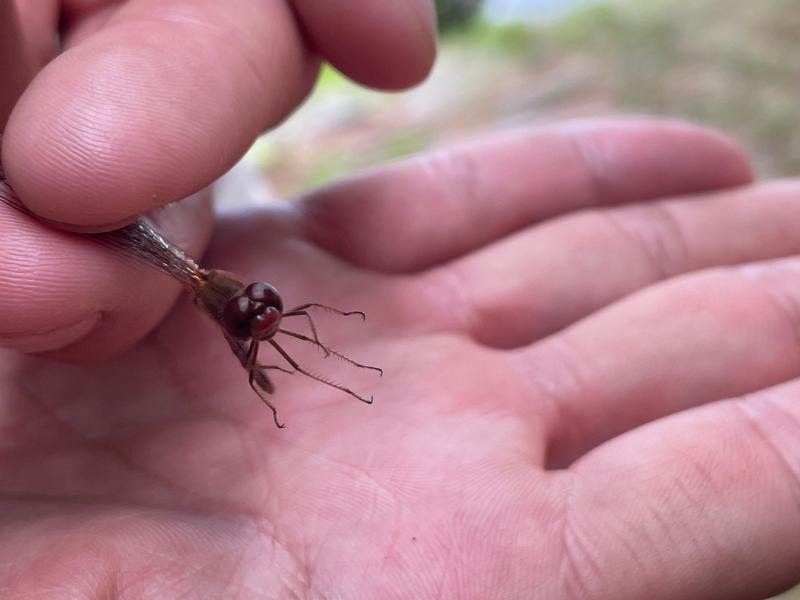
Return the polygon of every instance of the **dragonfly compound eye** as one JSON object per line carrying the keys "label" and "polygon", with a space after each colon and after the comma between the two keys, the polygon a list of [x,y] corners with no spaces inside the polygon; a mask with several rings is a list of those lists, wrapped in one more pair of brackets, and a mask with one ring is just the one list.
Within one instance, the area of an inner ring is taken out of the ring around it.
{"label": "dragonfly compound eye", "polygon": [[[309,309],[320,309],[343,316],[355,315],[365,319],[365,314],[359,311],[344,311],[314,302],[297,305],[284,313],[282,299],[274,287],[265,283],[254,283],[246,287],[239,277],[232,273],[215,269],[204,269],[181,249],[173,244],[146,221],[139,219],[119,229],[102,233],[91,234],[86,237],[121,253],[175,279],[182,284],[191,295],[196,306],[210,318],[223,327],[226,339],[233,353],[247,373],[251,388],[271,411],[276,427],[284,427],[278,418],[276,409],[267,396],[276,390],[267,373],[267,369],[276,369],[290,373],[299,373],[326,386],[340,391],[368,404],[372,404],[372,397],[361,396],[347,387],[305,369],[286,352],[275,338],[279,334],[309,343],[322,350],[325,356],[335,356],[356,367],[375,371],[382,375],[381,369],[359,363],[320,342]],[[34,215],[18,200],[5,178],[0,164],[0,204],[29,217]],[[259,345],[266,341],[290,366],[291,370],[275,365],[263,365],[258,362]],[[303,316],[310,329],[310,336],[280,327],[283,320]]]}
{"label": "dragonfly compound eye", "polygon": [[237,296],[228,300],[223,309],[223,324],[227,332],[237,339],[246,340],[251,337],[251,321],[260,314],[264,312],[267,308],[265,304],[256,302],[246,296]]}
{"label": "dragonfly compound eye", "polygon": [[283,312],[283,305],[281,297],[276,288],[269,284],[261,282],[258,282],[248,285],[243,294],[254,301],[263,303],[267,306],[276,308],[279,312]]}
{"label": "dragonfly compound eye", "polygon": [[278,330],[282,316],[280,311],[273,307],[267,307],[265,311],[252,319],[251,326],[251,334],[254,340],[264,340],[273,337]]}

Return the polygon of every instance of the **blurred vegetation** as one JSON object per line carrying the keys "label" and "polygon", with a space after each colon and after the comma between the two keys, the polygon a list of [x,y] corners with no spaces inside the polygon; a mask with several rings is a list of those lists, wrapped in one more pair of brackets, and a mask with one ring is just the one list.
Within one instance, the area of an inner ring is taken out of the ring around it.
{"label": "blurred vegetation", "polygon": [[572,13],[550,28],[533,33],[549,39],[551,53],[590,57],[598,79],[591,84],[609,95],[613,110],[678,116],[718,126],[748,142],[757,155],[762,172],[772,175],[796,173],[800,167],[800,139],[796,134],[800,103],[797,86],[800,73],[800,6],[791,0],[773,0],[761,3],[742,0],[679,1],[651,0],[646,2],[602,3],[587,6]]}
{"label": "blurred vegetation", "polygon": [[445,32],[468,25],[477,15],[481,8],[482,0],[435,0],[436,9],[440,31]]}
{"label": "blurred vegetation", "polygon": [[325,68],[316,91],[304,109],[264,140],[255,155],[281,194],[293,194],[312,185],[391,159],[475,135],[479,131],[581,117],[625,113],[676,116],[716,126],[743,140],[754,154],[760,175],[790,175],[800,171],[800,137],[796,133],[800,103],[800,6],[793,0],[604,0],[586,3],[556,19],[498,24],[479,16],[477,2],[454,0],[446,7],[442,0],[439,14],[453,20],[442,40],[438,65],[427,82],[413,91],[389,95],[358,88],[331,68]]}

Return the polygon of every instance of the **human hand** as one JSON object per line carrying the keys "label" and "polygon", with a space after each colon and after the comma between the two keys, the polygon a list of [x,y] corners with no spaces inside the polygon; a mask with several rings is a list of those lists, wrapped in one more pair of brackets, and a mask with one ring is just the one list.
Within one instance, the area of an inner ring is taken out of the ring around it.
{"label": "human hand", "polygon": [[796,183],[730,188],[750,181],[749,166],[739,149],[714,134],[679,124],[620,121],[564,126],[520,134],[391,166],[320,191],[291,206],[227,216],[219,227],[206,263],[276,284],[287,302],[319,301],[369,313],[366,323],[329,316],[318,320],[321,337],[349,355],[385,368],[383,380],[297,345],[291,350],[305,365],[376,397],[371,407],[301,376],[277,374],[275,403],[288,428],[278,431],[215,327],[184,301],[142,345],[100,368],[66,366],[9,353],[1,357],[2,412],[0,589],[7,598],[60,589],[76,596],[160,597],[513,598],[763,598],[799,578],[797,382],[766,389],[798,377],[798,274],[800,244]]}
{"label": "human hand", "polygon": [[[358,82],[382,88],[400,88],[421,80],[430,69],[435,49],[435,21],[430,0],[378,2],[371,0],[199,0],[132,0],[123,3],[109,0],[43,0],[0,3],[0,132],[10,115],[2,140],[2,162],[8,179],[24,203],[38,215],[73,229],[112,229],[142,213],[192,195],[194,200],[170,206],[158,223],[169,237],[193,254],[200,255],[211,232],[211,212],[201,190],[230,168],[260,132],[282,120],[308,93],[322,57]],[[0,214],[0,338],[5,346],[33,352],[57,351],[60,358],[85,361],[107,356],[133,345],[163,318],[179,291],[177,285],[165,285],[160,276],[120,265],[94,246],[70,237],[32,231],[18,214]],[[60,34],[63,50],[54,59],[53,39]]]}

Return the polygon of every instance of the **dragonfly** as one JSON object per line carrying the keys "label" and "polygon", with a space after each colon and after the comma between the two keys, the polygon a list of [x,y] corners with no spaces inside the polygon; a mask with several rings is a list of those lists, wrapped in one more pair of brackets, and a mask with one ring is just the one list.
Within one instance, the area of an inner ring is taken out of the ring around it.
{"label": "dragonfly", "polygon": [[[220,326],[224,337],[233,353],[247,373],[250,387],[271,411],[275,425],[282,429],[286,425],[279,420],[277,409],[267,396],[274,394],[275,386],[266,372],[275,370],[290,374],[299,373],[351,396],[366,404],[373,404],[373,396],[367,398],[332,380],[304,368],[283,348],[276,338],[280,335],[300,340],[313,345],[322,351],[325,357],[333,356],[358,368],[375,371],[382,376],[384,371],[378,367],[359,363],[320,341],[315,323],[309,311],[320,310],[346,317],[355,316],[366,319],[363,311],[345,311],[323,304],[313,302],[301,304],[285,310],[282,296],[273,285],[265,282],[246,283],[236,274],[218,269],[205,269],[184,251],[164,237],[146,218],[139,218],[130,224],[113,231],[80,235],[116,251],[129,258],[165,274],[179,282],[187,291],[196,307]],[[19,199],[6,179],[0,164],[0,202],[32,218],[36,217]],[[268,344],[284,359],[290,368],[273,365],[265,365],[258,362],[259,347],[264,343]],[[305,319],[309,326],[311,336],[284,328],[284,320],[297,317]]]}

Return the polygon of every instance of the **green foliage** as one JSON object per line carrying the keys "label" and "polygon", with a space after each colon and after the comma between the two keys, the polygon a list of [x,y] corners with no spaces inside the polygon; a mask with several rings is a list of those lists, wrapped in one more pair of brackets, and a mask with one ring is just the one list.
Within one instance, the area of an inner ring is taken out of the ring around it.
{"label": "green foliage", "polygon": [[482,19],[475,19],[469,27],[465,28],[448,38],[448,42],[479,47],[497,53],[499,59],[505,57],[525,57],[536,50],[537,40],[535,28],[531,25],[519,22],[499,24],[492,23]]}
{"label": "green foliage", "polygon": [[447,32],[465,27],[476,17],[482,6],[482,0],[436,0],[436,9],[440,32]]}
{"label": "green foliage", "polygon": [[580,7],[569,13],[552,25],[550,32],[560,44],[573,48],[585,48],[590,45],[600,42],[612,41],[626,28],[625,17],[619,5],[611,2],[596,2]]}
{"label": "green foliage", "polygon": [[332,91],[337,91],[356,87],[353,83],[343,75],[336,69],[327,63],[323,63],[316,85],[317,92],[326,93]]}

